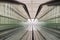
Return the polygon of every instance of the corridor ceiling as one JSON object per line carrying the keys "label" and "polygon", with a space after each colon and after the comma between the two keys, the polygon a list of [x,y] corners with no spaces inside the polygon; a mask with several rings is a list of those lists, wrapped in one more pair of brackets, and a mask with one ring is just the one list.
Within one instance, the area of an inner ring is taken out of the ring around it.
{"label": "corridor ceiling", "polygon": [[[49,17],[50,14],[49,15],[46,15],[50,11],[55,8],[56,6],[51,6],[51,5],[54,5],[59,3],[60,4],[60,2],[59,1],[56,2],[56,1],[52,1],[52,0],[0,0],[0,1],[2,1],[2,2],[14,3],[14,4],[19,4],[19,5],[13,5],[12,3],[11,6],[12,7],[11,9],[16,12],[16,14],[18,14],[19,16],[18,16],[18,19],[22,19],[23,18],[23,19],[34,19],[36,18],[40,20],[41,19],[41,20],[45,20],[46,19],[47,20]],[[16,17],[17,15],[15,16]],[[42,18],[42,17],[44,17]],[[50,6],[49,6],[50,5]],[[15,15],[15,14],[14,14]],[[46,16],[45,15],[46,15]]]}
{"label": "corridor ceiling", "polygon": [[[35,18],[36,13],[40,4],[44,3],[48,1],[51,1],[49,0],[15,0],[26,4],[29,12],[30,16],[32,19]],[[45,7],[45,9],[46,9],[46,8]],[[39,16],[40,16],[40,15],[39,14]]]}

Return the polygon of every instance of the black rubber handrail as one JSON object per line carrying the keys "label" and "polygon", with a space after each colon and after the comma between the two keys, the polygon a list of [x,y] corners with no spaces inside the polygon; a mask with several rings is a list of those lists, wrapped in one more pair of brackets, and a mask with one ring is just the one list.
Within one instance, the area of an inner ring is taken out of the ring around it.
{"label": "black rubber handrail", "polygon": [[32,26],[32,40],[34,40],[34,31]]}

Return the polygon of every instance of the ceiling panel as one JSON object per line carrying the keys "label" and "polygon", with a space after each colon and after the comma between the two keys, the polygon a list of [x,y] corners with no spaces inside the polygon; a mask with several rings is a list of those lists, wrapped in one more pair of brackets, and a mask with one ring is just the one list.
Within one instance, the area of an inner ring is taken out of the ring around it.
{"label": "ceiling panel", "polygon": [[29,19],[28,15],[24,8],[23,9],[23,5],[12,5],[12,8],[18,12],[19,14],[28,19]]}
{"label": "ceiling panel", "polygon": [[31,18],[34,18],[36,14],[38,8],[40,4],[44,3],[48,1],[51,1],[49,0],[16,0],[26,4],[28,8],[28,10],[30,14]]}
{"label": "ceiling panel", "polygon": [[[23,21],[27,20],[25,18],[27,18],[28,19],[27,15],[28,16],[22,5],[10,4],[10,3],[0,3],[0,16],[8,17],[8,18],[13,18],[13,19],[22,20]],[[15,6],[18,10],[15,9]],[[22,15],[23,17],[19,16]],[[19,11],[21,11],[20,13]],[[24,19],[23,17],[25,17]],[[18,10],[20,10],[18,11]],[[19,14],[21,14],[19,15]],[[19,8],[19,9],[18,8]],[[22,13],[21,13],[22,12]],[[24,13],[25,13],[25,14]]]}
{"label": "ceiling panel", "polygon": [[[46,14],[49,14],[47,13],[55,7],[53,6],[49,6],[45,5],[41,8],[43,9],[40,11],[38,16],[36,17],[40,19],[43,18]],[[49,16],[50,15],[48,15],[48,16]]]}
{"label": "ceiling panel", "polygon": [[47,14],[43,17],[39,20],[45,20],[43,21],[55,19],[58,18],[60,18],[60,6],[52,6],[55,8],[53,9],[49,12],[47,13],[49,14]]}

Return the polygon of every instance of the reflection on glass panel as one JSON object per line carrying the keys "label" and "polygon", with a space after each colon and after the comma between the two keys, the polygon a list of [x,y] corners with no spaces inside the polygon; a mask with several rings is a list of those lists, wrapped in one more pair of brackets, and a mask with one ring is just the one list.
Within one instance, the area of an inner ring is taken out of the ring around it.
{"label": "reflection on glass panel", "polygon": [[[45,23],[44,27],[48,27],[49,28],[59,29],[60,30],[60,6],[47,6],[47,8],[46,8],[46,5],[44,6],[43,7],[40,13],[41,14],[41,16],[39,16],[39,18],[40,20],[39,21],[44,21]],[[43,8],[45,8],[43,11]],[[51,7],[51,8],[50,8]],[[48,9],[48,10],[47,10]]]}
{"label": "reflection on glass panel", "polygon": [[[23,15],[23,13],[26,13],[27,14],[25,11],[22,5],[18,5],[18,4],[10,4],[10,3],[0,3],[0,30],[9,29],[9,28],[16,28],[16,27],[21,27],[22,26],[22,24],[20,24],[22,21],[26,21],[26,19],[23,18],[24,18],[17,14],[21,14],[23,16],[27,18],[26,15]],[[19,9],[21,12],[19,12],[16,8],[19,8]],[[23,12],[21,13],[21,12]]]}

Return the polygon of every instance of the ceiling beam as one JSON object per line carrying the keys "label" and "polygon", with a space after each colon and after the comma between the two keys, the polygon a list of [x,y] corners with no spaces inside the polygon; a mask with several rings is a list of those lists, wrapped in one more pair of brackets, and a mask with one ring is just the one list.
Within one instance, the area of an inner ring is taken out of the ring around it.
{"label": "ceiling beam", "polygon": [[14,4],[23,5],[23,7],[27,13],[28,17],[31,18],[28,10],[26,5],[23,3],[13,0],[0,0],[0,2],[4,2],[2,3],[6,2],[4,3],[10,3]]}
{"label": "ceiling beam", "polygon": [[45,14],[38,18],[39,19],[43,18],[43,17],[53,10],[53,9],[57,7],[53,7],[53,8],[46,12]]}
{"label": "ceiling beam", "polygon": [[40,5],[35,16],[35,20],[36,19],[39,13],[42,9],[42,8],[44,5],[51,6],[55,6],[60,5],[60,1],[58,0],[53,0],[55,1],[50,1],[42,4]]}

